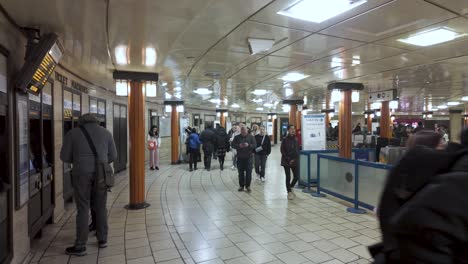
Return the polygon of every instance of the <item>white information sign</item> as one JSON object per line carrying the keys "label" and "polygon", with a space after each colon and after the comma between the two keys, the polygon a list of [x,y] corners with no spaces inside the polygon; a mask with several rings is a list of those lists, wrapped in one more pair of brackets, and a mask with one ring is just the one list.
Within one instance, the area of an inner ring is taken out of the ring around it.
{"label": "white information sign", "polygon": [[160,137],[170,137],[171,135],[171,119],[169,118],[160,118],[160,125],[159,129],[160,133]]}
{"label": "white information sign", "polygon": [[273,123],[271,122],[267,122],[266,128],[267,130],[267,134],[269,135],[273,135]]}
{"label": "white information sign", "polygon": [[326,133],[325,114],[311,114],[309,115],[303,115],[302,118],[302,132],[301,130],[303,150],[326,150]]}

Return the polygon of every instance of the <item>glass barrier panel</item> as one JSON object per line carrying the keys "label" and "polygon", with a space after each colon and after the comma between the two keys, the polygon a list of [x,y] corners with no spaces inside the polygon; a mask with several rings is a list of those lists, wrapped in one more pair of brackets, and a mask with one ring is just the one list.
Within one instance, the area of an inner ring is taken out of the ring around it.
{"label": "glass barrier panel", "polygon": [[307,159],[308,156],[304,154],[301,154],[300,157],[300,175],[299,173],[300,178],[300,182],[304,184],[307,184],[307,174],[308,176],[307,169],[308,169],[307,166],[308,166]]}
{"label": "glass barrier panel", "polygon": [[355,164],[321,158],[320,161],[320,187],[336,193],[343,196],[353,199],[354,198],[355,184],[355,177],[354,173],[355,169]]}
{"label": "glass barrier panel", "polygon": [[358,166],[359,174],[359,201],[375,207],[378,203],[382,191],[389,171],[388,169],[376,168],[360,165]]}

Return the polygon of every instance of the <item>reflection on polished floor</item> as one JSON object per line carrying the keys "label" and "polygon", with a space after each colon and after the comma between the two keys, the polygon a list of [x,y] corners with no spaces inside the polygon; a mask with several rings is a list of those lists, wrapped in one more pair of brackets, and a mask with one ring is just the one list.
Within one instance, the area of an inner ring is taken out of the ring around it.
{"label": "reflection on polished floor", "polygon": [[84,257],[69,257],[63,254],[65,248],[74,242],[74,209],[70,208],[60,222],[46,227],[40,240],[34,241],[33,250],[28,260],[29,263],[106,263],[117,264],[122,263],[135,264],[158,263],[202,263],[206,264],[229,263],[247,264],[254,263],[369,263],[369,257],[366,246],[377,242],[381,238],[376,220],[372,215],[356,215],[347,213],[344,205],[326,198],[315,198],[297,191],[297,198],[291,202],[287,200],[283,179],[285,174],[279,164],[279,147],[274,147],[268,163],[267,183],[254,182],[251,193],[237,192],[237,172],[228,169],[221,172],[218,168],[217,161],[213,160],[214,168],[210,173],[202,169],[192,172],[188,172],[188,165],[172,166],[162,166],[160,171],[147,171],[147,201],[152,205],[147,210],[129,211],[123,209],[128,200],[128,182],[127,175],[121,175],[119,183],[110,194],[108,205],[110,209],[110,228],[109,247],[105,249],[98,249],[96,239],[91,236],[88,245],[88,255]]}

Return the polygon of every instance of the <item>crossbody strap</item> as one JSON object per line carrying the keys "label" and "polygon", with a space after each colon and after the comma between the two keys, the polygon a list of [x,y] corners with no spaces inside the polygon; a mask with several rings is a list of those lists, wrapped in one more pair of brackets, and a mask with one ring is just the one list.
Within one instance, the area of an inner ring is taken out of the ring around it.
{"label": "crossbody strap", "polygon": [[266,135],[264,135],[261,142],[261,146],[262,146]]}
{"label": "crossbody strap", "polygon": [[87,130],[82,126],[80,126],[80,128],[82,132],[87,140],[88,144],[92,151],[97,161],[98,158],[98,155],[94,144]]}

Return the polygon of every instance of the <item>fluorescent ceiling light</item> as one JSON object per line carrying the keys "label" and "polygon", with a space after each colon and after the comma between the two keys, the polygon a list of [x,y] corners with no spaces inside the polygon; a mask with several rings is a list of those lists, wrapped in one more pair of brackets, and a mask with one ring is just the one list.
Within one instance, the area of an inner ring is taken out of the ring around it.
{"label": "fluorescent ceiling light", "polygon": [[468,101],[468,96],[464,96],[464,98],[463,96],[461,100],[464,101]]}
{"label": "fluorescent ceiling light", "polygon": [[447,105],[450,106],[456,106],[460,104],[459,102],[448,102]]}
{"label": "fluorescent ceiling light", "polygon": [[302,0],[294,2],[294,4],[276,13],[278,14],[302,20],[304,20],[316,23],[320,23],[334,17],[346,12],[367,2],[367,0],[354,1],[346,0]]}
{"label": "fluorescent ceiling light", "polygon": [[208,95],[212,93],[212,91],[206,88],[199,88],[195,90],[194,93],[201,95]]}
{"label": "fluorescent ceiling light", "polygon": [[261,96],[266,94],[267,92],[266,90],[262,89],[257,89],[252,92],[254,95]]}
{"label": "fluorescent ceiling light", "polygon": [[128,50],[126,45],[120,45],[115,48],[115,56],[117,64],[124,65],[129,63],[127,53]]}
{"label": "fluorescent ceiling light", "polygon": [[360,96],[359,91],[352,91],[352,102],[355,103],[359,102]]}
{"label": "fluorescent ceiling light", "polygon": [[282,81],[291,82],[295,82],[303,79],[307,77],[309,77],[308,76],[301,73],[295,72],[291,72],[289,73],[288,73],[280,79],[284,80]]}
{"label": "fluorescent ceiling light", "polygon": [[397,109],[398,107],[398,101],[390,101],[389,106],[390,109]]}
{"label": "fluorescent ceiling light", "polygon": [[214,98],[209,100],[211,103],[218,104],[218,106],[221,102],[222,101],[218,98]]}
{"label": "fluorescent ceiling light", "polygon": [[177,93],[173,96],[179,99],[181,99],[182,95],[179,93]]}
{"label": "fluorescent ceiling light", "polygon": [[236,104],[232,104],[231,107],[236,108],[240,108],[240,105]]}
{"label": "fluorescent ceiling light", "polygon": [[155,82],[145,82],[145,86],[146,96],[149,97],[156,97],[157,95],[157,87]]}
{"label": "fluorescent ceiling light", "polygon": [[263,102],[263,99],[259,98],[251,100],[256,103],[260,103]]}
{"label": "fluorescent ceiling light", "polygon": [[446,109],[449,107],[446,105],[442,105],[438,106],[438,109]]}
{"label": "fluorescent ceiling light", "polygon": [[273,104],[271,103],[265,103],[264,106],[267,107],[273,107]]}
{"label": "fluorescent ceiling light", "polygon": [[181,87],[178,86],[173,89],[176,91],[181,91]]}
{"label": "fluorescent ceiling light", "polygon": [[429,30],[425,31],[412,35],[405,39],[398,39],[398,41],[409,44],[419,46],[428,46],[437,44],[453,40],[461,35],[447,28],[436,28]]}
{"label": "fluorescent ceiling light", "polygon": [[270,50],[273,46],[275,42],[275,40],[273,39],[262,39],[248,38],[249,49],[251,54],[251,55],[255,55],[255,54]]}
{"label": "fluorescent ceiling light", "polygon": [[258,111],[262,111],[265,109],[262,107],[257,107],[256,110]]}
{"label": "fluorescent ceiling light", "polygon": [[331,66],[332,68],[341,67],[343,62],[343,60],[342,59],[337,57],[333,57],[332,59]]}
{"label": "fluorescent ceiling light", "polygon": [[289,88],[287,88],[286,90],[285,88],[285,93],[286,97],[288,97],[292,95],[293,94],[293,90]]}
{"label": "fluorescent ceiling light", "polygon": [[282,108],[283,112],[289,112],[290,110],[290,105],[283,105]]}
{"label": "fluorescent ceiling light", "polygon": [[376,102],[371,104],[371,109],[381,109],[382,105],[382,103],[380,102]]}
{"label": "fluorescent ceiling light", "polygon": [[156,63],[157,58],[156,51],[155,49],[151,47],[147,47],[145,50],[145,65],[148,66],[154,66]]}

